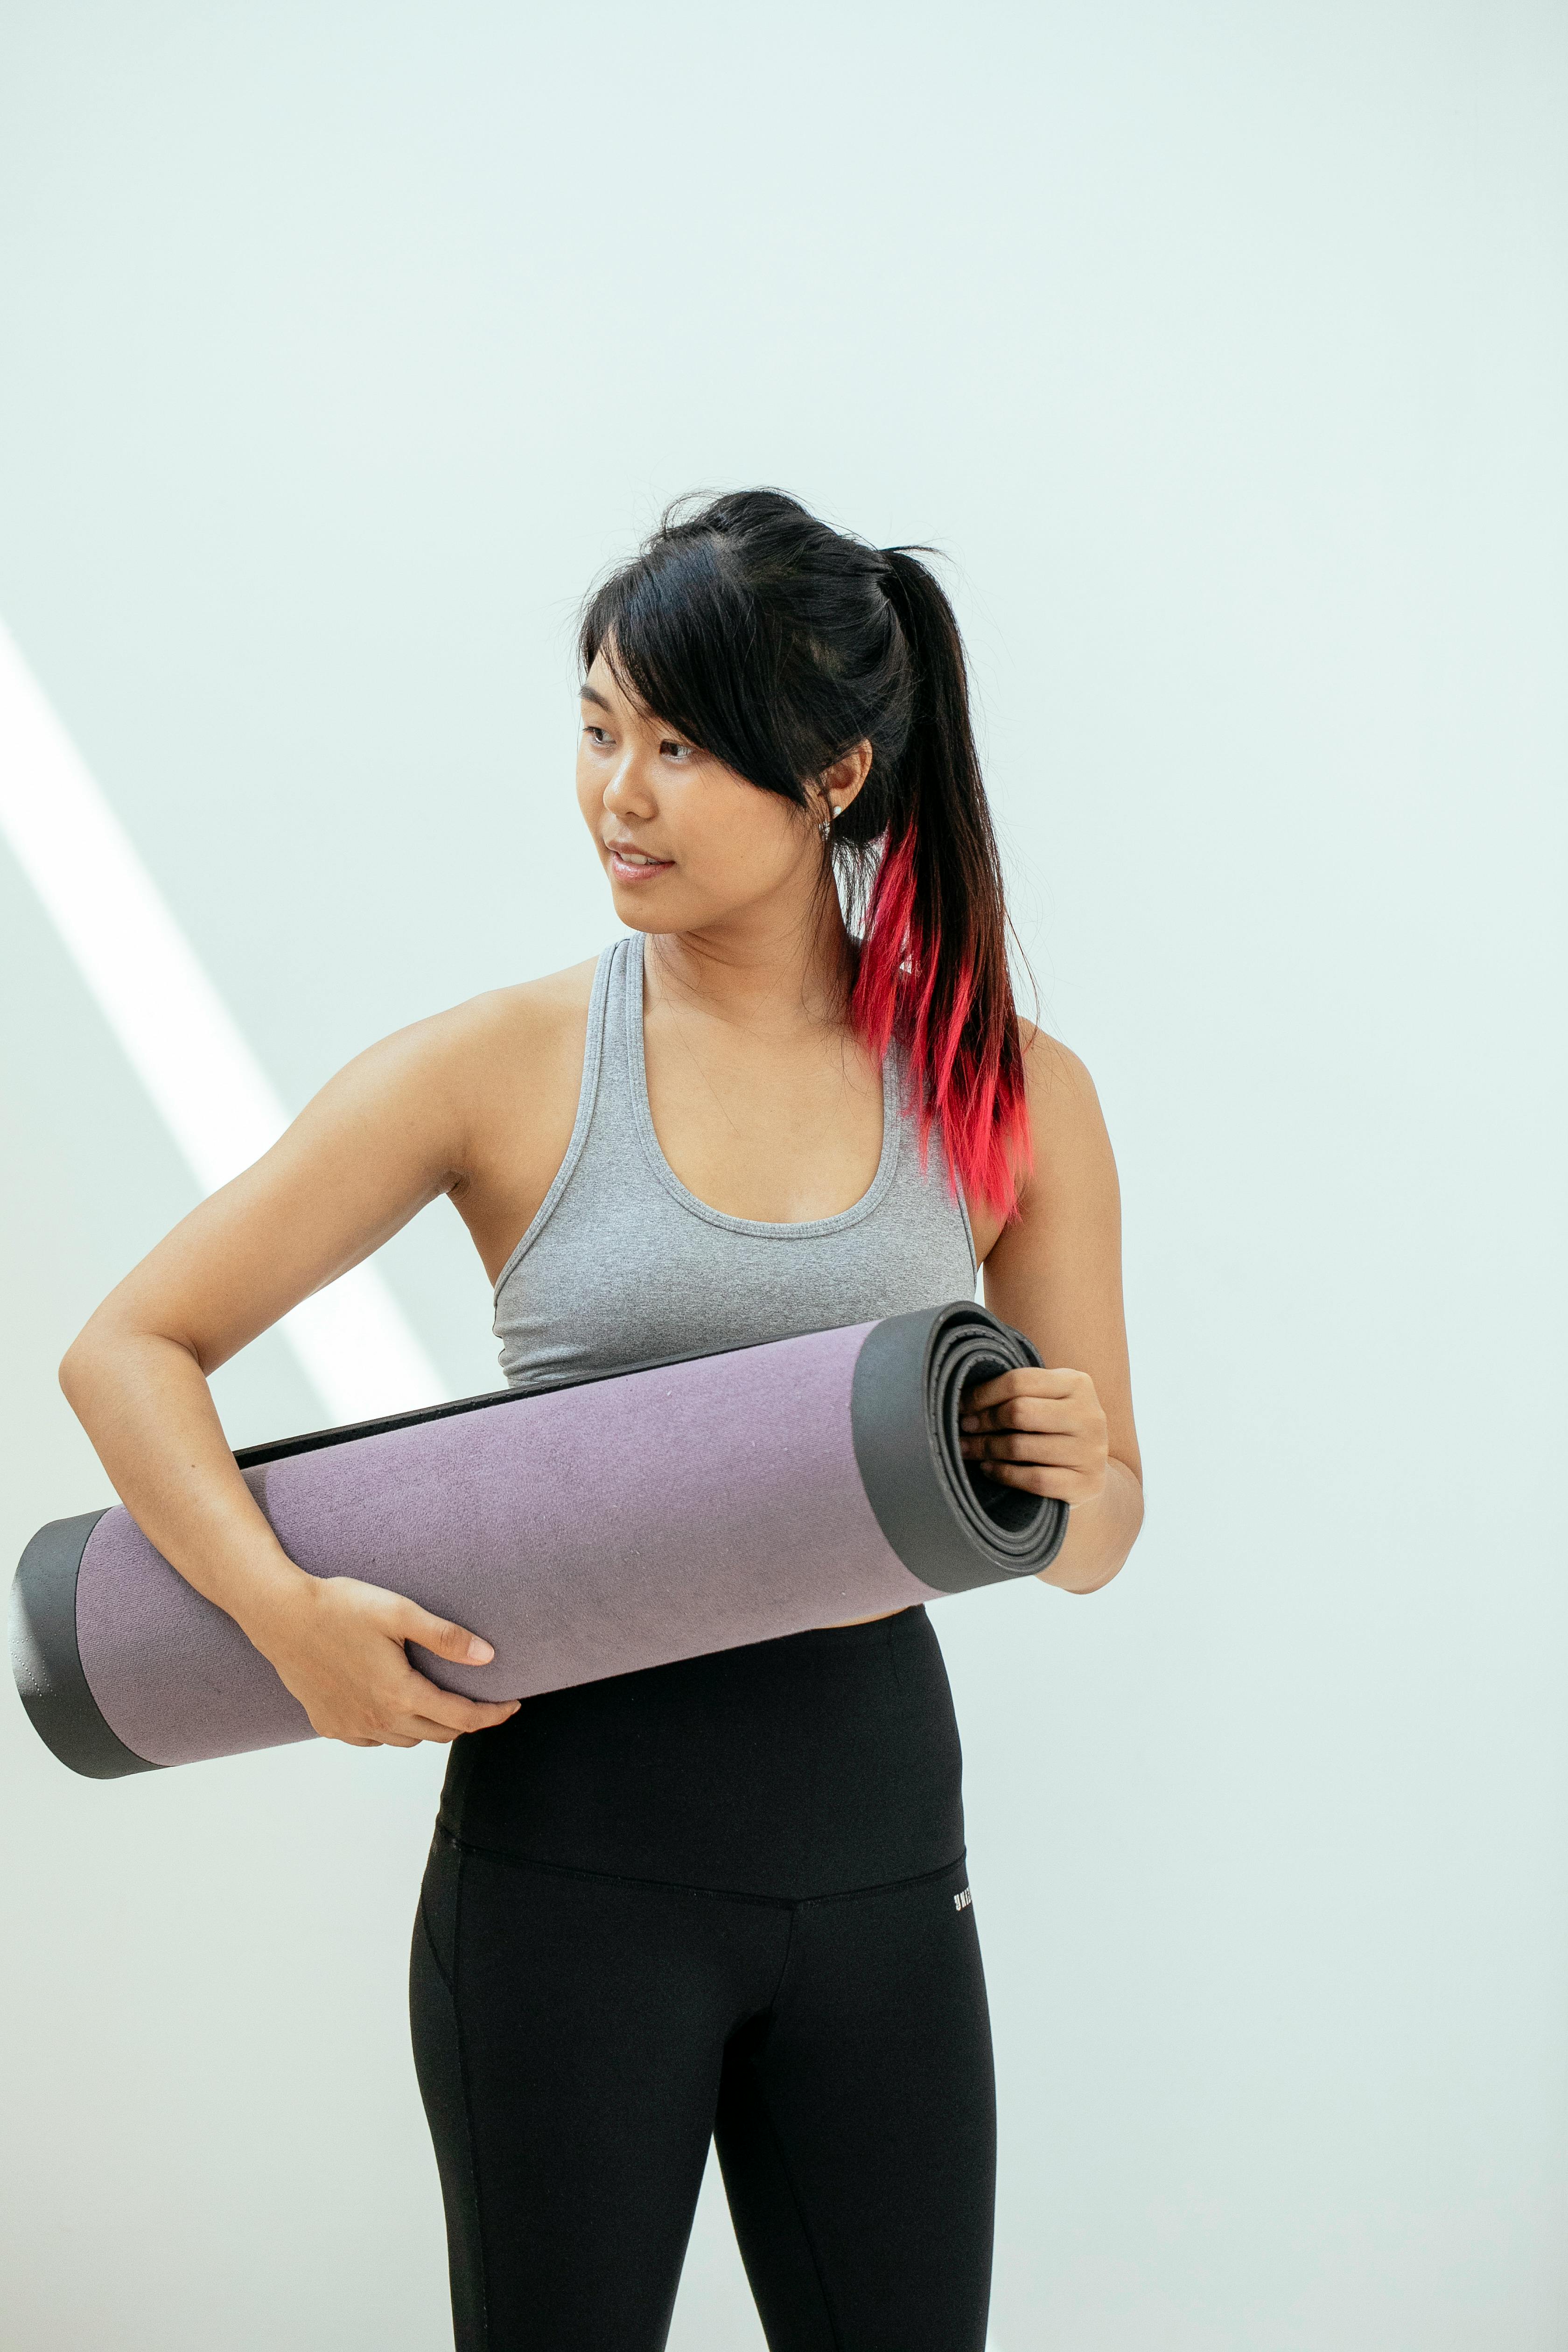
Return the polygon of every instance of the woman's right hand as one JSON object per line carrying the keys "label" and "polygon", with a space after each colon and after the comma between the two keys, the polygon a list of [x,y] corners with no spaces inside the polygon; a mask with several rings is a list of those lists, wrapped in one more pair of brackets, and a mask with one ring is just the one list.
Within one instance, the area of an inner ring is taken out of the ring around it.
{"label": "woman's right hand", "polygon": [[407,1748],[425,1741],[449,1742],[458,1735],[499,1725],[515,1712],[520,1701],[479,1703],[442,1689],[412,1666],[404,1645],[410,1641],[457,1664],[488,1664],[495,1654],[489,1643],[397,1594],[348,1577],[318,1578],[300,1572],[300,1581],[273,1604],[263,1621],[247,1623],[247,1633],[303,1707],[317,1735],[363,1747],[391,1745]]}

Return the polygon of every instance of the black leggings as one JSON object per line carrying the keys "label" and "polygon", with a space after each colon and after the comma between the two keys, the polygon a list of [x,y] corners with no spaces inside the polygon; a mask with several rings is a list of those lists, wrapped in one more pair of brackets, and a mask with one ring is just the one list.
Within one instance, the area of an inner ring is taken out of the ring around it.
{"label": "black leggings", "polygon": [[506,1726],[455,1742],[415,1934],[410,1984],[416,2058],[445,2198],[458,2352],[656,2352],[665,2345],[710,2137],[715,2141],[740,2248],[772,2352],[983,2352],[989,2293],[994,2177],[994,2092],[985,1989],[964,1860],[959,1743],[941,1650],[922,1607],[868,1625],[811,1632],[530,1699]]}

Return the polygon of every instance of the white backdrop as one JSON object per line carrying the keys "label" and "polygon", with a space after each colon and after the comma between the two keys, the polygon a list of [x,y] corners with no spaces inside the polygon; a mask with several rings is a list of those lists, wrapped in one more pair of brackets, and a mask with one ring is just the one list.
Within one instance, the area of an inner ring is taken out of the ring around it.
{"label": "white backdrop", "polygon": [[[614,925],[571,799],[570,614],[585,581],[685,488],[778,481],[868,536],[943,546],[977,670],[993,785],[1045,1014],[1097,1076],[1125,1183],[1131,1331],[1151,1515],[1127,1573],[1100,1597],[990,1591],[937,1612],[964,1738],[970,1852],[997,2042],[1003,2145],[993,2333],[1001,2352],[1555,2352],[1568,2336],[1568,1894],[1562,1552],[1549,1470],[1562,1424],[1561,1092],[1549,1037],[1563,866],[1568,19],[1530,3],[736,6],[13,5],[0,17],[0,610],[279,1094],[292,1109],[363,1044],[441,1004],[593,952]],[[447,2340],[437,2190],[407,2053],[403,1976],[439,1759],[307,1748],[102,1787],[68,1779],[7,1696],[1,1709],[7,2104],[0,2219],[7,2352],[423,2352]],[[94,1302],[195,1198],[192,1180],[16,863],[0,845],[3,1550],[110,1492],[53,1383],[58,1357]],[[451,1394],[496,1384],[488,1284],[457,1217],[437,1203],[377,1261]],[[676,2352],[762,2342],[711,2175],[671,2340]],[[215,1384],[236,1444],[321,1421],[294,1358],[269,1334]]]}

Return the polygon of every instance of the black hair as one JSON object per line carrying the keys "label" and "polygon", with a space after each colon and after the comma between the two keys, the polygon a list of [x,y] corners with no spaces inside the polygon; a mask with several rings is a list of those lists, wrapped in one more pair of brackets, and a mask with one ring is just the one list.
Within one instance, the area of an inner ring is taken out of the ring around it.
{"label": "black hair", "polygon": [[832,824],[831,855],[860,942],[850,1017],[879,1057],[896,1037],[904,1054],[923,1145],[938,1130],[954,1179],[1011,1215],[1030,1155],[1021,1049],[1008,965],[1002,876],[973,736],[964,655],[953,610],[937,580],[911,548],[879,549],[828,526],[781,490],[761,488],[676,503],[637,554],[590,593],[578,643],[584,673],[602,653],[620,685],[641,707],[753,784],[808,810],[815,782],[862,740],[871,745],[871,766],[862,788]]}

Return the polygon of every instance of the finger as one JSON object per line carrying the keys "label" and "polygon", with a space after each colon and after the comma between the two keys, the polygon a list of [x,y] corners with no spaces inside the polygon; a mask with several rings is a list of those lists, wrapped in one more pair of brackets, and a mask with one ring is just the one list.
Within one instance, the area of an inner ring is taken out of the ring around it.
{"label": "finger", "polygon": [[480,1710],[480,1720],[475,1722],[453,1723],[425,1713],[416,1714],[403,1719],[407,1726],[416,1729],[420,1739],[439,1739],[447,1743],[468,1732],[493,1727],[508,1719],[517,1709],[517,1702],[510,1702],[502,1706]]}
{"label": "finger", "polygon": [[458,1664],[480,1664],[489,1663],[494,1657],[493,1646],[484,1638],[451,1622],[440,1619],[411,1601],[405,1601],[399,1613],[399,1639],[413,1642],[440,1656]]}
{"label": "finger", "polygon": [[960,1433],[1002,1429],[1064,1432],[1087,1426],[1089,1417],[1080,1401],[1073,1398],[1055,1399],[1029,1395],[1005,1400],[994,1407],[960,1416]]}
{"label": "finger", "polygon": [[405,1699],[407,1717],[421,1717],[443,1726],[454,1735],[491,1727],[508,1719],[517,1710],[520,1701],[487,1702],[470,1700],[458,1694],[446,1691],[410,1667],[411,1685]]}
{"label": "finger", "polygon": [[1058,1467],[1042,1467],[1000,1463],[989,1474],[998,1482],[1045,1497],[1073,1503],[1082,1498],[1087,1489],[1087,1483],[1079,1473]]}
{"label": "finger", "polygon": [[[398,1729],[409,1736],[402,1744],[412,1745],[423,1742],[449,1744],[461,1735],[463,1727],[438,1720],[429,1715],[416,1713],[399,1718]],[[516,1710],[516,1701],[488,1710],[500,1721]],[[488,1724],[479,1727],[492,1727]]]}
{"label": "finger", "polygon": [[1072,1436],[1018,1433],[993,1433],[961,1441],[964,1457],[986,1462],[1012,1462],[1081,1469],[1089,1467],[1085,1456],[1089,1450]]}
{"label": "finger", "polygon": [[1087,1376],[1072,1368],[1050,1368],[1020,1367],[975,1386],[967,1391],[963,1401],[964,1410],[984,1409],[1015,1396],[1026,1394],[1058,1397],[1068,1395],[1075,1385],[1085,1381]]}

